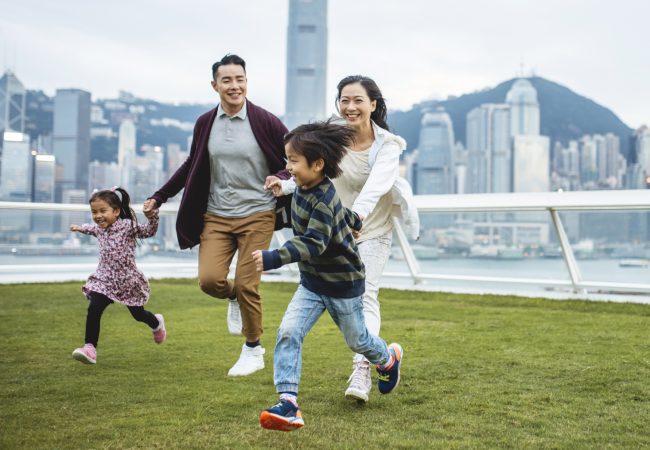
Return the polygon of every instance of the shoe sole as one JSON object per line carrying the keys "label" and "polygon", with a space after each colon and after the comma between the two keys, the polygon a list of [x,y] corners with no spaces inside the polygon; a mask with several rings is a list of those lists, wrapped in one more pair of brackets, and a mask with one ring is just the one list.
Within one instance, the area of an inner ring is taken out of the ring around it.
{"label": "shoe sole", "polygon": [[96,360],[91,359],[86,355],[83,352],[75,350],[74,352],[73,350],[72,356],[75,360],[79,361],[85,364],[96,364]]}
{"label": "shoe sole", "polygon": [[264,369],[265,367],[263,364],[262,366],[254,369],[254,370],[244,373],[231,373],[232,369],[228,372],[228,376],[235,377],[243,376],[247,376],[252,374],[256,372]]}
{"label": "shoe sole", "polygon": [[267,411],[263,411],[260,416],[260,423],[261,427],[266,429],[280,431],[288,432],[300,428],[304,426],[304,420],[299,417],[293,420],[289,420],[285,417],[274,414]]}
{"label": "shoe sole", "polygon": [[365,393],[361,391],[352,389],[348,389],[345,393],[345,398],[349,400],[355,400],[359,402],[367,403],[369,399],[369,396]]}

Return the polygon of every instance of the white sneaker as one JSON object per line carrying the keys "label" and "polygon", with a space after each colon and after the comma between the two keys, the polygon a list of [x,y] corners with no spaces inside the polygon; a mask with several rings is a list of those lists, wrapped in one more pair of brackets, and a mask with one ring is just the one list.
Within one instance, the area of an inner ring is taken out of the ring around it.
{"label": "white sneaker", "polygon": [[242,322],[240,308],[237,299],[228,299],[227,324],[229,333],[232,335],[241,336],[242,334]]}
{"label": "white sneaker", "polygon": [[239,359],[229,371],[227,376],[246,376],[265,368],[263,356],[265,353],[265,349],[260,345],[253,348],[249,347],[244,344]]}
{"label": "white sneaker", "polygon": [[352,400],[367,402],[369,398],[369,394],[372,386],[370,363],[364,360],[365,361],[355,362],[353,364],[353,371],[348,380],[349,386],[345,393],[345,397]]}

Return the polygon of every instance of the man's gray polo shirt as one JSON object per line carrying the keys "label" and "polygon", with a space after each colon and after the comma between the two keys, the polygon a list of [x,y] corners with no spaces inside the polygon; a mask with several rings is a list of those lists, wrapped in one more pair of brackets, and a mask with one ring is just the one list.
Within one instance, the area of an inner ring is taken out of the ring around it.
{"label": "man's gray polo shirt", "polygon": [[263,190],[264,181],[269,174],[267,161],[253,134],[247,115],[246,103],[241,110],[230,118],[219,104],[216,117],[210,133],[208,144],[211,178],[211,186],[207,209],[208,213],[223,217],[246,217],[256,213],[275,209],[275,200],[270,191]]}

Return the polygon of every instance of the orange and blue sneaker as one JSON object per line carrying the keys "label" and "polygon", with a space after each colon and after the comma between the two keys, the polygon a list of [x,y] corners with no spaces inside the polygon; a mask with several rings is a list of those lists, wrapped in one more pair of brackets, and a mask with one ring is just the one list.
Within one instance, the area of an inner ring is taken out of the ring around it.
{"label": "orange and blue sneaker", "polygon": [[392,343],[388,346],[388,350],[391,356],[391,360],[386,365],[382,366],[378,365],[376,369],[378,373],[378,389],[381,394],[388,394],[395,390],[399,384],[400,380],[400,368],[403,357],[403,349],[398,343]]}
{"label": "orange and blue sneaker", "polygon": [[304,426],[304,421],[300,410],[297,405],[290,401],[281,399],[277,404],[263,411],[260,415],[260,424],[263,428],[271,430],[283,431],[288,432]]}

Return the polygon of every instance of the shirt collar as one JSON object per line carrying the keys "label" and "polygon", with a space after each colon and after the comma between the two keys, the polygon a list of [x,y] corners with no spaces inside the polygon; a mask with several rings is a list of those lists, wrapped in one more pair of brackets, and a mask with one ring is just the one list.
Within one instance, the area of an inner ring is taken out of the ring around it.
{"label": "shirt collar", "polygon": [[228,116],[226,112],[225,112],[222,107],[220,103],[218,106],[217,113],[217,117],[219,118],[225,115],[231,119],[238,118],[242,120],[245,120],[247,116],[247,101],[245,101],[244,104],[241,109],[237,113],[232,116]]}

